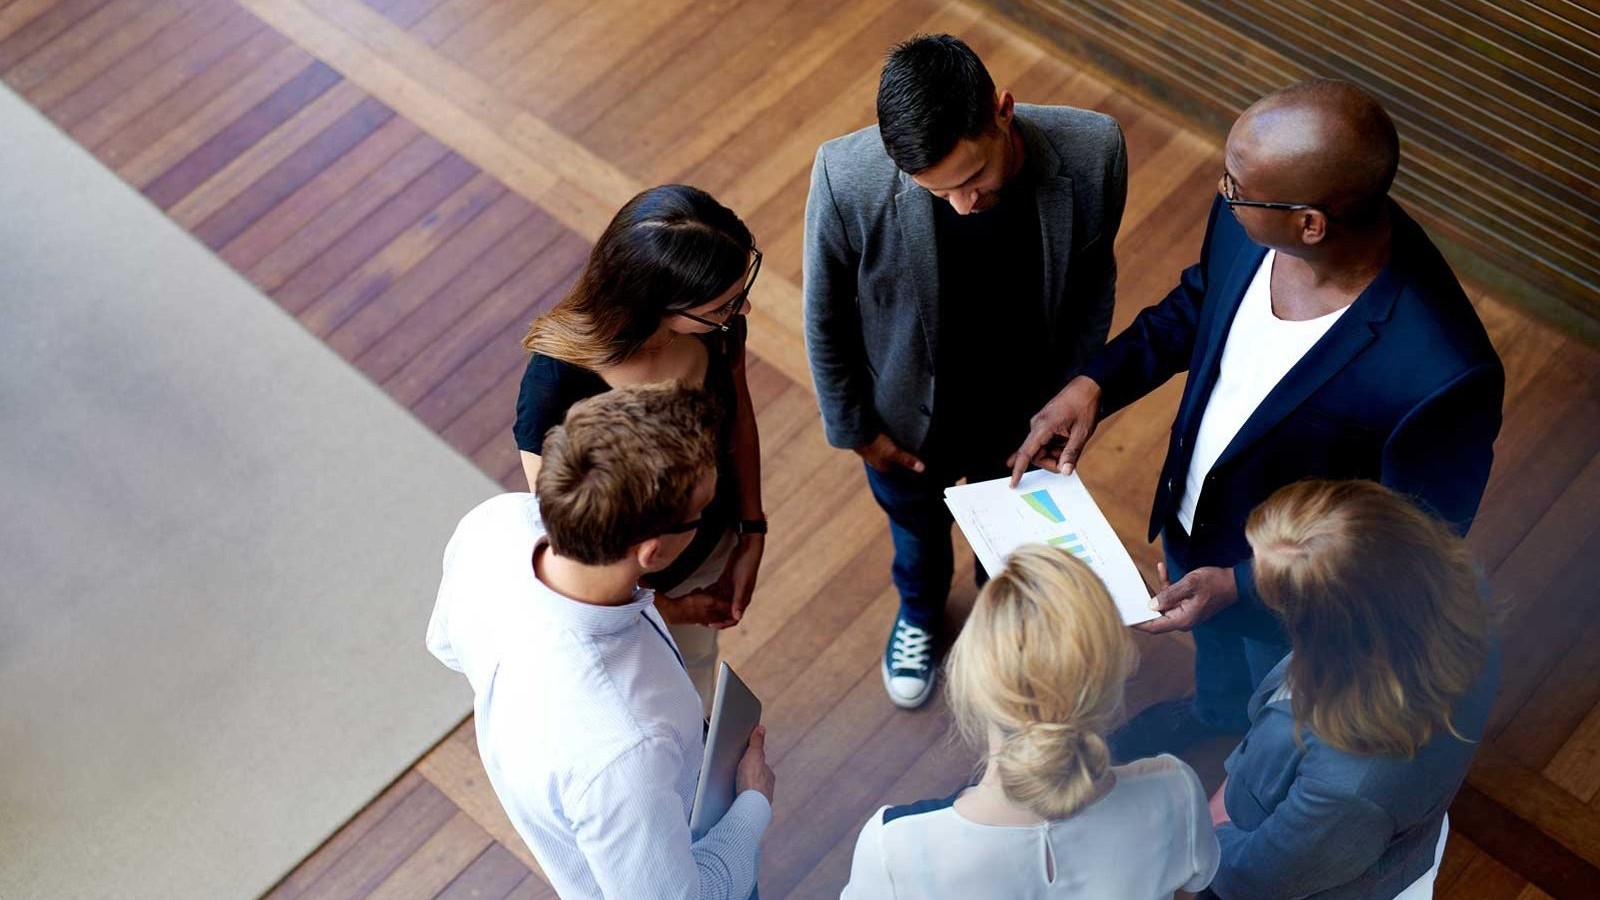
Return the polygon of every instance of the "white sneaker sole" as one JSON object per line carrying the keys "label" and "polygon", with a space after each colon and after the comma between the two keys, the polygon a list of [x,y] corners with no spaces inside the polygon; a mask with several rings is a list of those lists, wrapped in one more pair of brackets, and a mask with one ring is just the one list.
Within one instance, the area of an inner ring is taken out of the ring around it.
{"label": "white sneaker sole", "polygon": [[929,679],[923,691],[917,696],[907,699],[899,697],[890,687],[891,676],[887,663],[880,660],[880,669],[884,687],[888,697],[893,704],[902,709],[915,709],[925,704],[932,695],[937,676],[937,669],[931,670]]}

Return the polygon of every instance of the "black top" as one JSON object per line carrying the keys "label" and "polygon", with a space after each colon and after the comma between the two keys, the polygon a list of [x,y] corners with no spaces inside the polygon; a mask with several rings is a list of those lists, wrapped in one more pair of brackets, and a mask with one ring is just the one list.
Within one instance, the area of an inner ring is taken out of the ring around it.
{"label": "black top", "polygon": [[882,823],[886,825],[891,822],[901,818],[934,812],[953,807],[954,802],[969,788],[975,786],[975,782],[963,785],[947,797],[923,800],[911,804],[886,807],[882,813]]}
{"label": "black top", "polygon": [[1033,386],[1044,381],[1042,358],[1047,346],[1043,297],[1043,250],[1034,184],[1025,172],[1014,176],[1002,189],[999,203],[989,210],[962,216],[945,201],[934,202],[939,276],[939,343],[935,396],[929,434],[921,451],[930,463],[967,470],[1002,465],[1005,458],[1026,436],[1028,420],[1040,404],[1033,403]]}
{"label": "black top", "polygon": [[608,391],[610,387],[598,374],[562,360],[535,353],[530,358],[523,377],[516,406],[516,417],[513,431],[518,449],[542,455],[544,438],[549,429],[562,423],[568,409],[577,402]]}
{"label": "black top", "polygon": [[[732,465],[732,423],[737,410],[733,368],[744,354],[747,326],[744,316],[735,316],[730,332],[714,332],[697,336],[706,344],[709,358],[703,388],[716,399],[722,410],[722,425],[719,433],[718,478],[715,496],[702,515],[704,522],[688,548],[666,569],[651,575],[646,585],[660,591],[670,591],[701,566],[738,518],[737,484]],[[516,406],[516,418],[513,430],[518,449],[540,455],[548,429],[562,423],[570,407],[581,400],[607,392],[612,388],[594,371],[534,352],[525,370]]]}

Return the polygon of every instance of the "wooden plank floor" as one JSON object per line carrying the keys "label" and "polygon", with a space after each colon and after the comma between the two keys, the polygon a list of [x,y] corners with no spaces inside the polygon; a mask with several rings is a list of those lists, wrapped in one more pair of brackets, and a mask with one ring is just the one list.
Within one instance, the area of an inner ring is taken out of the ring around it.
{"label": "wooden plank floor", "polygon": [[[883,50],[914,31],[962,33],[1020,99],[1103,109],[1124,123],[1132,166],[1129,204],[1118,247],[1122,279],[1116,329],[1164,292],[1196,252],[1220,161],[1219,148],[1090,71],[1058,58],[985,10],[962,2],[894,0],[0,0],[0,77],[504,486],[523,488],[509,429],[527,320],[559,298],[612,211],[646,184],[683,180],[708,188],[749,222],[768,256],[752,319],[752,384],[763,436],[765,491],[773,528],[757,602],[742,627],[724,634],[726,653],[768,701],[780,800],[763,856],[762,893],[772,898],[836,896],[860,822],[879,805],[945,792],[969,770],[970,757],[948,743],[944,711],[897,712],[882,697],[876,664],[894,605],[886,530],[853,457],[825,446],[807,384],[799,305],[801,218],[811,157],[818,142],[868,123]],[[1600,574],[1600,357],[1477,290],[1472,294],[1509,371],[1506,421],[1488,494],[1470,541],[1506,610],[1506,687],[1489,744],[1460,802],[1438,895],[1451,898],[1600,897],[1600,627],[1580,604]],[[275,898],[441,897],[542,898],[554,895],[501,813],[478,765],[469,721],[372,802],[271,892]],[[1157,553],[1139,541],[1179,387],[1176,383],[1105,424],[1082,472],[1144,567]],[[1184,638],[1140,639],[1145,661],[1131,692],[1133,707],[1186,691],[1193,650]],[[1213,784],[1221,747],[1194,760]],[[953,616],[971,601],[970,578],[959,578]]]}

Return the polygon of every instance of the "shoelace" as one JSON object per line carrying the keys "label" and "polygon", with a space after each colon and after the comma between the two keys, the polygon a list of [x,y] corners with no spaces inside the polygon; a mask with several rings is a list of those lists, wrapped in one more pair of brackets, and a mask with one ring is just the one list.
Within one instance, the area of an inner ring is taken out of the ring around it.
{"label": "shoelace", "polygon": [[895,670],[909,669],[921,672],[928,668],[931,654],[931,633],[925,630],[901,621],[896,624],[891,653],[890,669]]}

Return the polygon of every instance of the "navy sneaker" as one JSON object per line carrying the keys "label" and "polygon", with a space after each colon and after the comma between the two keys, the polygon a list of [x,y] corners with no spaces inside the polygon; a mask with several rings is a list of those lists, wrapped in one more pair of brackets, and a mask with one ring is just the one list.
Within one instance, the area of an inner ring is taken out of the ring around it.
{"label": "navy sneaker", "polygon": [[883,658],[882,671],[885,688],[890,700],[898,707],[909,709],[920,707],[931,695],[935,680],[935,668],[932,632],[911,623],[902,616],[898,616]]}

